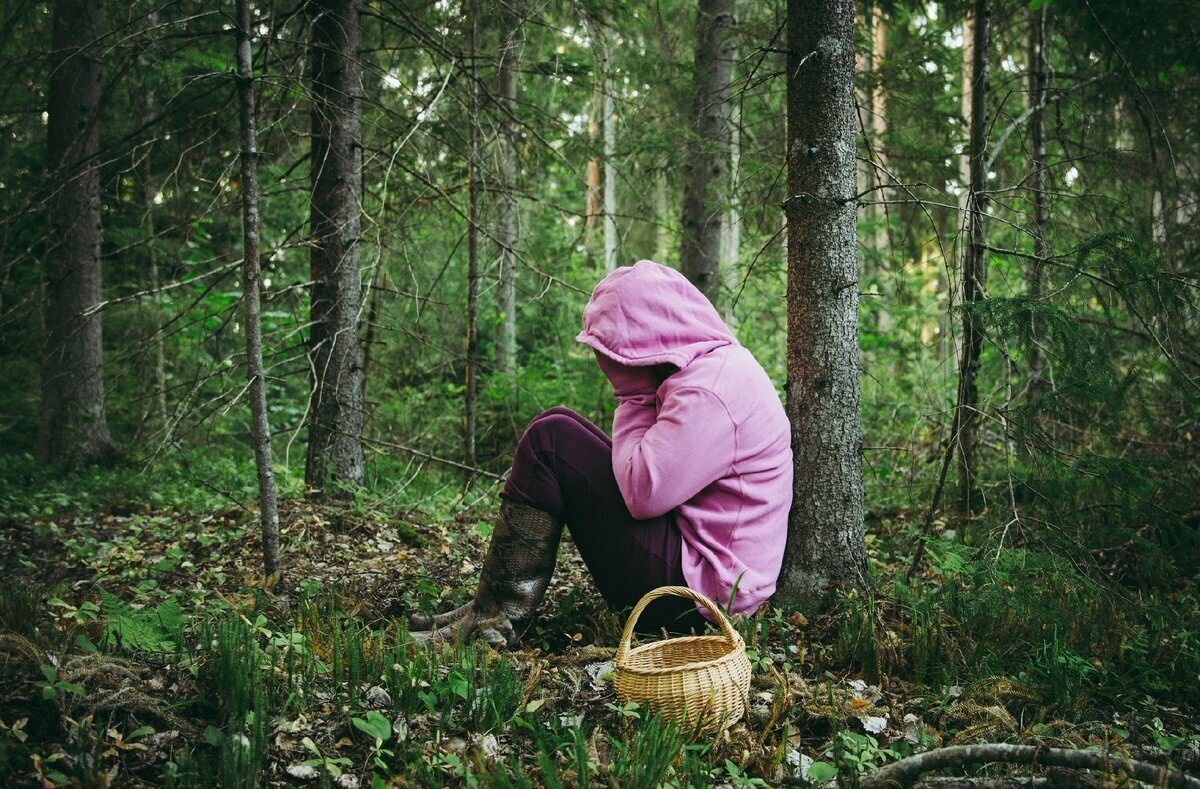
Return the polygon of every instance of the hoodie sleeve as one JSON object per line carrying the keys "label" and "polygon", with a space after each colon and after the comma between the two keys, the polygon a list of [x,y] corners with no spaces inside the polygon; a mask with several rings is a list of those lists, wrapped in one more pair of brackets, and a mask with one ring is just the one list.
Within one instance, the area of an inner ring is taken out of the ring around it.
{"label": "hoodie sleeve", "polygon": [[632,515],[639,520],[660,516],[689,500],[714,481],[726,475],[734,460],[736,447],[736,428],[724,402],[709,390],[689,387],[670,392],[657,410],[655,395],[641,395],[622,399],[615,413],[613,427],[613,466],[618,486]]}

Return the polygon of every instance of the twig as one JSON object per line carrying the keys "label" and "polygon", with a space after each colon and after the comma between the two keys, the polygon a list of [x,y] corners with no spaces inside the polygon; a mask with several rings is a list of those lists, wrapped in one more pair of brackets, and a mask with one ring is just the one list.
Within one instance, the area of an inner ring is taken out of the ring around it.
{"label": "twig", "polygon": [[467,471],[473,474],[502,482],[506,480],[506,476],[450,459],[438,456],[410,447],[380,439],[361,437],[357,437],[363,442],[405,452],[415,456]]}

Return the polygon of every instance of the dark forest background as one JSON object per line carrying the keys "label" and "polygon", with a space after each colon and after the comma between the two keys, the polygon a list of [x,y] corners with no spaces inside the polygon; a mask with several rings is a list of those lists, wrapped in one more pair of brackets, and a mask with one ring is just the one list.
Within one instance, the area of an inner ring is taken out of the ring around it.
{"label": "dark forest background", "polygon": [[[801,781],[803,759],[848,777],[932,745],[996,739],[1069,747],[1096,746],[1196,769],[1200,726],[1194,691],[1200,671],[1200,358],[1196,301],[1200,272],[1200,30],[1195,3],[1067,0],[834,3],[854,18],[857,244],[857,327],[861,358],[862,485],[871,592],[848,591],[824,614],[779,605],[744,626],[767,694],[737,742],[692,752],[659,724],[596,694],[578,721],[573,696],[591,687],[577,665],[496,658],[479,649],[419,659],[392,654],[396,612],[464,598],[514,445],[530,416],[562,403],[607,427],[615,402],[589,351],[573,342],[590,289],[610,268],[647,258],[682,269],[706,292],[787,397],[789,310],[807,309],[788,282],[787,137],[806,109],[787,105],[787,1],[244,2],[61,0],[0,5],[0,534],[7,579],[0,623],[24,643],[0,641],[7,658],[32,670],[0,681],[0,775],[82,784],[120,764],[118,783],[302,781],[285,768],[303,762],[325,783],[343,772],[376,781],[505,785],[532,771],[635,785]],[[615,622],[569,560],[535,644],[584,665],[577,650],[612,646]],[[284,586],[261,566],[258,451],[276,478]],[[245,118],[256,122],[260,277],[247,279]],[[260,289],[262,391],[248,383],[247,285]],[[47,658],[79,648],[141,677],[110,682]],[[273,680],[209,707],[193,704],[269,658]],[[267,709],[273,722],[309,715],[290,742],[266,744]],[[270,440],[251,431],[251,404],[262,402]],[[238,33],[251,45],[252,71],[237,72]],[[147,749],[123,748],[142,725],[155,730]],[[293,675],[322,687],[320,700],[297,695]],[[480,705],[453,678],[502,696]],[[366,687],[387,688],[387,705],[363,702]],[[255,757],[232,756],[243,726]],[[329,766],[344,735],[350,763]],[[136,685],[134,705],[108,694]]]}

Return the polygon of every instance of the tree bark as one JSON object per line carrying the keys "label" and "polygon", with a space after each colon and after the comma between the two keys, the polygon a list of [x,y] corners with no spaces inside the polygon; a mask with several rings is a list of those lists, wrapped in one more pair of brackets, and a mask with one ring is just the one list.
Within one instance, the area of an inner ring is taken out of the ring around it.
{"label": "tree bark", "polygon": [[[722,317],[730,328],[735,326],[736,320],[733,311],[734,300],[741,278],[739,263],[741,242],[741,222],[738,183],[740,175],[741,151],[741,110],[739,102],[730,99],[730,136],[728,194],[726,214],[722,228],[722,248],[719,268],[727,297],[723,299]],[[737,47],[733,48],[731,60],[737,61]],[[731,69],[731,83],[734,74]]]}
{"label": "tree bark", "polygon": [[604,87],[602,100],[603,114],[603,166],[604,170],[603,205],[604,220],[603,253],[604,269],[607,275],[617,268],[617,252],[618,238],[616,222],[616,170],[614,162],[615,156],[616,124],[613,100],[614,83],[612,79],[610,54],[606,41],[604,63]]}
{"label": "tree bark", "polygon": [[736,43],[732,34],[736,24],[732,0],[700,0],[697,9],[693,88],[692,127],[685,164],[685,188],[681,219],[681,271],[714,305],[718,302],[721,283],[719,269],[723,217],[727,197],[730,147],[730,88]]}
{"label": "tree bark", "polygon": [[309,11],[313,18],[310,47],[312,106],[311,280],[311,360],[313,377],[310,403],[306,482],[311,494],[344,492],[346,487],[361,485],[364,479],[364,456],[360,441],[364,422],[361,349],[359,331],[362,306],[362,288],[359,261],[361,233],[361,64],[359,57],[362,34],[360,15],[362,0],[309,0]]}
{"label": "tree bark", "polygon": [[988,120],[987,116],[990,24],[990,0],[975,0],[972,17],[972,45],[970,131],[968,147],[969,175],[966,202],[968,232],[962,270],[962,332],[963,336],[959,370],[959,427],[958,434],[960,507],[964,517],[971,517],[977,496],[976,473],[976,453],[978,445],[978,418],[979,402],[978,377],[983,341],[982,321],[972,308],[985,297],[986,272],[986,221],[988,198],[985,164]]}
{"label": "tree bark", "polygon": [[656,262],[665,265],[670,255],[671,239],[671,228],[670,203],[668,195],[668,165],[664,163],[656,172],[655,197],[655,212],[657,224],[656,233]]}
{"label": "tree bark", "polygon": [[[601,76],[596,74],[588,122],[588,135],[589,145],[593,153],[589,158],[585,174],[586,186],[584,217],[585,221],[585,234],[590,236],[593,231],[600,228],[602,221],[602,211],[601,196],[602,192],[601,175],[601,156],[596,152],[597,139],[601,134],[601,120],[604,110],[603,94],[604,84]],[[588,250],[592,249],[589,243]]]}
{"label": "tree bark", "polygon": [[87,313],[100,302],[102,288],[100,174],[96,159],[99,145],[100,57],[101,18],[98,0],[57,0],[53,8],[53,57],[48,96],[48,165],[50,182],[56,186],[49,204],[50,224],[44,261],[46,285],[45,326],[46,334],[41,381],[40,452],[45,460],[64,465],[111,461],[115,451],[107,425],[102,368],[102,319],[99,312]]}
{"label": "tree bark", "polygon": [[[872,182],[880,187],[876,192],[871,206],[874,222],[872,240],[875,251],[881,256],[888,251],[890,244],[886,201],[888,178],[884,170],[888,163],[887,152],[884,139],[887,128],[887,96],[883,82],[883,68],[887,55],[887,30],[882,6],[878,1],[872,5],[871,28],[871,63],[873,71],[870,120],[875,158],[878,167],[872,168],[874,175]],[[887,314],[886,307],[881,313],[881,323]]]}
{"label": "tree bark", "polygon": [[[162,322],[162,300],[159,292],[160,278],[156,245],[156,231],[154,209],[158,191],[155,187],[149,148],[142,155],[139,170],[142,192],[145,231],[147,235],[147,283],[151,293],[147,312],[146,341],[151,349],[152,359],[150,388],[139,427],[139,433],[147,423],[158,429],[164,428],[168,421],[165,375],[166,364]],[[146,21],[148,44],[141,54],[143,81],[139,104],[142,127],[147,128],[154,122],[158,112],[157,95],[154,90],[151,57],[159,48],[151,37],[156,36],[160,18],[157,9],[147,12]]]}
{"label": "tree bark", "polygon": [[859,297],[856,254],[854,79],[854,0],[789,0],[787,7],[787,150],[788,192],[785,204],[788,266],[787,411],[791,421],[794,458],[793,501],[778,596],[783,605],[816,609],[828,603],[836,589],[865,588],[868,584],[863,523],[863,492],[861,471],[860,362],[857,315]]}
{"label": "tree bark", "polygon": [[515,374],[517,336],[516,313],[516,247],[518,240],[518,228],[516,140],[513,118],[516,109],[517,79],[516,58],[521,39],[521,21],[515,13],[505,12],[502,17],[502,30],[507,31],[503,36],[499,56],[499,75],[498,98],[499,103],[498,134],[500,175],[497,238],[500,249],[499,302],[501,319],[497,350],[498,367],[501,373],[510,377]]}
{"label": "tree bark", "polygon": [[876,1],[872,6],[871,38],[873,77],[871,89],[871,127],[874,157],[878,166],[871,168],[874,174],[873,185],[880,187],[873,194],[871,207],[873,219],[872,245],[876,255],[878,288],[881,294],[877,312],[877,330],[886,337],[892,330],[892,307],[901,290],[903,280],[889,271],[888,256],[892,244],[889,225],[889,214],[887,202],[890,198],[890,179],[887,173],[889,161],[886,137],[887,129],[887,94],[884,82],[884,65],[887,59],[887,25],[882,4]]}
{"label": "tree bark", "polygon": [[[1049,256],[1049,247],[1046,234],[1046,204],[1047,200],[1045,124],[1044,113],[1046,102],[1046,65],[1045,34],[1048,6],[1044,4],[1039,9],[1031,10],[1028,48],[1029,82],[1028,90],[1031,113],[1029,121],[1031,158],[1032,226],[1035,260],[1031,261],[1027,273],[1027,285],[1029,297],[1040,300],[1043,290],[1043,260]],[[1039,326],[1031,326],[1032,333],[1029,366],[1029,392],[1036,395],[1042,382],[1043,362],[1040,346]]]}
{"label": "tree bark", "polygon": [[468,33],[469,68],[467,180],[468,194],[467,217],[467,238],[468,252],[466,338],[464,394],[464,462],[470,466],[476,466],[476,404],[478,365],[478,332],[477,321],[478,299],[478,189],[479,165],[478,158],[479,132],[476,51],[476,39],[479,7],[478,0],[466,0]]}
{"label": "tree bark", "polygon": [[261,301],[259,193],[257,175],[257,142],[251,40],[253,22],[248,0],[237,0],[237,80],[240,116],[243,241],[243,318],[246,341],[252,435],[259,487],[260,519],[264,570],[269,575],[277,572],[280,566],[279,517],[265,389],[265,373],[263,365],[260,305]]}

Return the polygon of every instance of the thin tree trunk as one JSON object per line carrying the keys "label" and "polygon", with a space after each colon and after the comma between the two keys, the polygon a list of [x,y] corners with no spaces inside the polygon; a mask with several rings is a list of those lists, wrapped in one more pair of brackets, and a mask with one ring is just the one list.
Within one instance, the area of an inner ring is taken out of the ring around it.
{"label": "thin tree trunk", "polygon": [[[589,265],[595,266],[599,257],[597,246],[602,243],[603,210],[602,193],[602,134],[605,82],[600,72],[593,76],[593,87],[589,110],[588,125],[588,136],[589,148],[592,153],[588,160],[585,177],[586,181],[583,238],[586,258]],[[594,51],[601,52],[603,41],[600,35],[593,34]],[[603,69],[603,58],[597,60],[597,70]]]}
{"label": "thin tree trunk", "polygon": [[967,205],[970,183],[970,144],[969,140],[973,105],[974,71],[974,41],[975,21],[972,15],[963,21],[961,101],[961,116],[963,120],[963,126],[967,131],[967,138],[959,158],[959,179],[962,189],[959,196],[960,216],[966,217]]}
{"label": "thin tree trunk", "polygon": [[990,0],[975,0],[973,14],[973,42],[970,132],[968,148],[969,174],[966,207],[967,211],[968,237],[963,263],[962,297],[965,308],[962,314],[962,347],[959,370],[959,429],[958,433],[960,506],[964,517],[970,517],[977,494],[976,475],[976,453],[978,445],[978,414],[979,404],[978,377],[983,341],[983,329],[981,319],[972,308],[985,297],[986,271],[986,218],[988,198],[985,165],[987,134],[988,71]]}
{"label": "thin tree trunk", "polygon": [[610,54],[606,41],[604,63],[604,89],[602,102],[603,110],[603,157],[604,177],[603,200],[604,224],[603,251],[604,271],[609,274],[617,268],[617,250],[618,238],[616,222],[616,170],[614,162],[615,156],[616,124],[613,101],[614,84],[611,75],[611,65]]}
{"label": "thin tree trunk", "polygon": [[887,55],[887,31],[882,5],[877,1],[872,7],[871,30],[871,63],[873,71],[873,79],[871,85],[871,105],[870,118],[875,160],[879,166],[872,169],[874,173],[873,183],[881,188],[875,194],[871,207],[874,220],[874,229],[872,240],[875,251],[882,257],[890,247],[889,231],[887,225],[887,206],[883,201],[888,200],[888,179],[883,169],[888,165],[887,153],[884,139],[887,128],[887,97],[883,83],[883,68]]}
{"label": "thin tree trunk", "polygon": [[311,278],[313,282],[311,301],[311,360],[313,375],[305,482],[312,494],[344,492],[346,487],[361,485],[364,479],[364,456],[360,441],[364,424],[361,347],[359,333],[362,305],[362,286],[359,262],[361,233],[361,64],[359,57],[362,33],[360,16],[362,0],[309,0],[309,10],[313,17],[310,49],[312,108]]}
{"label": "thin tree trunk", "polygon": [[785,202],[788,266],[787,410],[792,426],[794,483],[787,544],[779,584],[779,599],[787,606],[816,609],[829,602],[835,589],[867,587],[861,466],[860,361],[857,315],[859,298],[856,253],[854,78],[854,0],[789,0],[787,7],[787,144],[788,194]]}
{"label": "thin tree trunk", "polygon": [[873,194],[871,209],[873,220],[872,244],[877,262],[877,281],[881,295],[877,313],[877,329],[885,336],[892,330],[891,310],[901,281],[889,271],[887,256],[891,248],[891,240],[888,222],[889,178],[886,172],[888,165],[887,147],[885,138],[887,130],[887,96],[883,81],[884,67],[887,56],[887,26],[881,2],[875,2],[872,7],[871,30],[871,60],[873,71],[870,120],[874,159],[878,166],[872,168],[873,176],[872,185],[880,187]]}
{"label": "thin tree trunk", "polygon": [[99,168],[96,158],[99,146],[100,58],[101,15],[98,0],[57,0],[53,8],[53,57],[48,96],[48,165],[50,182],[56,186],[49,204],[50,224],[44,267],[46,283],[45,329],[39,447],[42,457],[56,464],[84,464],[111,460],[115,452],[107,426],[102,368],[102,314],[87,312],[100,301],[102,287],[101,252],[101,214]]}
{"label": "thin tree trunk", "polygon": [[[723,301],[723,319],[732,328],[736,323],[733,311],[734,297],[739,287],[741,275],[739,266],[741,233],[741,224],[738,183],[740,175],[741,147],[741,110],[739,102],[730,100],[730,145],[727,211],[722,228],[722,249],[719,267],[727,296]],[[732,53],[732,60],[736,62],[738,57],[736,46]],[[731,70],[731,84],[733,75]]]}
{"label": "thin tree trunk", "polygon": [[671,237],[670,227],[671,223],[670,210],[670,203],[668,193],[668,182],[667,165],[665,164],[656,171],[655,198],[655,212],[657,224],[656,233],[656,261],[665,265],[670,255]]}
{"label": "thin tree trunk", "polygon": [[478,362],[477,304],[478,296],[478,129],[476,41],[478,18],[478,0],[467,0],[468,9],[469,85],[469,134],[467,160],[468,202],[467,211],[467,241],[468,249],[466,339],[464,401],[464,451],[465,463],[470,466],[476,466],[476,405]]}
{"label": "thin tree trunk", "polygon": [[[1043,265],[1041,261],[1050,255],[1046,234],[1046,150],[1044,113],[1046,94],[1046,66],[1045,33],[1048,7],[1043,5],[1030,13],[1029,50],[1029,100],[1031,109],[1030,124],[1032,215],[1035,260],[1031,262],[1027,271],[1027,288],[1031,298],[1040,300],[1043,290]],[[1040,346],[1040,328],[1036,323],[1031,328],[1032,333],[1029,365],[1030,393],[1035,395],[1041,387],[1043,362]]]}
{"label": "thin tree trunk", "polygon": [[686,160],[685,188],[681,220],[681,269],[691,282],[714,303],[718,303],[721,282],[719,270],[723,215],[728,187],[730,144],[729,105],[735,42],[732,34],[736,24],[732,0],[700,0],[697,8],[693,90],[692,125]]}
{"label": "thin tree trunk", "polygon": [[378,316],[380,294],[383,288],[382,261],[378,261],[375,266],[371,277],[367,299],[367,312],[362,355],[362,399],[365,409],[367,405],[367,397],[369,385],[369,375],[371,368]]}
{"label": "thin tree trunk", "polygon": [[516,370],[517,325],[516,320],[516,246],[518,242],[518,228],[516,138],[512,117],[516,110],[517,86],[516,58],[521,39],[520,19],[515,13],[504,12],[502,29],[508,31],[502,38],[499,68],[499,158],[501,181],[499,188],[499,209],[497,239],[500,250],[499,304],[502,319],[497,346],[498,367],[501,373],[511,378]]}
{"label": "thin tree trunk", "polygon": [[261,300],[259,195],[257,175],[257,142],[251,40],[253,22],[248,0],[237,0],[237,80],[240,115],[243,240],[243,316],[246,344],[252,434],[258,479],[264,571],[269,575],[280,569],[279,517],[265,390],[265,372],[263,367],[260,304]]}
{"label": "thin tree trunk", "polygon": [[[147,234],[147,280],[151,295],[147,312],[146,341],[152,349],[151,388],[139,430],[148,422],[154,427],[161,428],[167,425],[167,406],[165,376],[165,352],[162,328],[162,304],[159,292],[160,278],[156,246],[154,209],[158,191],[155,187],[150,152],[148,148],[142,155],[139,176],[142,188],[145,233]],[[139,112],[142,126],[147,127],[153,122],[158,111],[156,93],[153,86],[150,59],[157,46],[151,43],[142,53],[143,86],[141,91]],[[159,24],[159,14],[155,9],[146,14],[147,37],[158,35],[155,31]]]}

